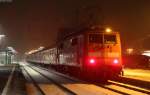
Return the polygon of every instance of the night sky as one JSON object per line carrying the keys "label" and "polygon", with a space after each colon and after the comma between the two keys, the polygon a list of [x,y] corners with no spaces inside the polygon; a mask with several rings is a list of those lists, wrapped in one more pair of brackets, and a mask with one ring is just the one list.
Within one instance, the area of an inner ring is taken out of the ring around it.
{"label": "night sky", "polygon": [[142,46],[145,49],[150,49],[150,43],[149,45],[150,38],[146,35],[150,35],[150,0],[13,0],[13,2],[4,2],[6,3],[0,1],[0,34],[6,34],[5,42],[8,46],[12,46],[18,51],[23,53],[29,50],[38,48],[40,46],[49,46],[56,42],[55,41],[57,34],[60,28],[65,27],[69,27],[81,25],[86,24],[104,24],[111,27],[121,33],[122,46],[123,48],[136,47]]}

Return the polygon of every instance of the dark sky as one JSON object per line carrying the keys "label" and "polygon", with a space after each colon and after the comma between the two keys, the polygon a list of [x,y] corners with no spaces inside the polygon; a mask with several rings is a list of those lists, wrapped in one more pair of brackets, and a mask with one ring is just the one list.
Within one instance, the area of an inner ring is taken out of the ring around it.
{"label": "dark sky", "polygon": [[[110,26],[114,29],[119,31],[121,34],[122,46],[123,48],[134,47],[139,47],[139,43],[143,43],[143,47],[146,49],[150,49],[150,44],[148,43],[150,39],[146,38],[150,33],[150,0],[15,0],[11,3],[6,3],[0,2],[0,33],[7,35],[5,42],[7,42],[7,45],[12,46],[17,50],[22,53],[32,49],[38,48],[40,46],[48,46],[55,42],[56,37],[58,30],[62,27],[66,27],[75,26],[79,24],[86,23],[102,23],[106,25]],[[92,21],[88,18],[90,14],[92,17]]]}

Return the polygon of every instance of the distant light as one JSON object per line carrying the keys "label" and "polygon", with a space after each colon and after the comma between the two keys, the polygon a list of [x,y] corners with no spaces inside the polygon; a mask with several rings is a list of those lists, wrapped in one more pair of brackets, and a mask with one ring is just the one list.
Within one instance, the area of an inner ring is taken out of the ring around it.
{"label": "distant light", "polygon": [[4,35],[0,35],[0,40],[6,36]]}
{"label": "distant light", "polygon": [[146,50],[148,51],[143,51],[146,53],[150,53],[150,50]]}
{"label": "distant light", "polygon": [[29,55],[39,51],[44,49],[43,45],[42,47],[41,45],[38,49],[34,49],[27,52],[24,54]]}
{"label": "distant light", "polygon": [[150,57],[150,53],[145,53],[141,54],[149,57]]}
{"label": "distant light", "polygon": [[130,48],[126,49],[127,54],[133,54],[134,49],[133,48]]}
{"label": "distant light", "polygon": [[41,46],[37,49],[39,50],[43,50],[44,48],[44,46]]}
{"label": "distant light", "polygon": [[111,28],[107,28],[106,27],[105,32],[109,33],[113,31],[112,30]]}
{"label": "distant light", "polygon": [[150,57],[150,51],[143,51],[145,52],[141,54],[143,55],[148,56]]}
{"label": "distant light", "polygon": [[13,53],[17,53],[17,51],[12,47],[7,47],[7,49],[11,51]]}
{"label": "distant light", "polygon": [[27,55],[29,55],[33,53],[38,52],[38,50],[29,50],[31,51],[24,53]]}
{"label": "distant light", "polygon": [[5,37],[5,35],[0,35],[0,39],[1,38]]}

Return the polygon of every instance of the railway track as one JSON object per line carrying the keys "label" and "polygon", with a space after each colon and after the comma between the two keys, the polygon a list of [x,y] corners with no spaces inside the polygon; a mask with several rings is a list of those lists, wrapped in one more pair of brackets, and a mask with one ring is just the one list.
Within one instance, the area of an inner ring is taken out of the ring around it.
{"label": "railway track", "polygon": [[[114,80],[110,80],[106,83],[108,84],[112,84],[115,85],[129,89],[140,92],[150,95],[150,91],[149,88],[150,90],[150,85],[147,84],[150,84],[149,82],[141,81],[142,80],[137,80],[129,78],[121,77],[120,79]],[[73,81],[80,81],[82,80],[78,80],[78,79],[67,76],[66,76],[63,74],[58,73],[54,71],[50,71],[58,75],[69,79]],[[114,91],[125,95],[126,93],[114,90],[114,89],[107,88],[102,85],[98,85],[107,89],[113,90]],[[50,70],[41,67],[37,67],[44,70],[48,71]],[[83,81],[81,82],[85,83],[87,82]]]}
{"label": "railway track", "polygon": [[[129,89],[140,92],[150,95],[150,91],[149,90],[137,87],[134,85],[134,86],[129,84],[125,84],[121,82],[111,81],[110,80],[106,83],[109,84],[113,85],[111,84],[115,85]],[[73,81],[78,81],[76,82],[80,81],[82,80],[80,80],[67,76],[64,75],[56,72],[54,71],[50,71],[58,75],[69,79]],[[102,85],[97,85],[106,89],[108,89],[121,94],[126,95],[130,95],[128,94],[114,89],[108,88]],[[38,67],[38,68],[48,71],[50,70],[44,68]],[[84,81],[83,81],[81,82],[84,83],[88,83]]]}
{"label": "railway track", "polygon": [[77,95],[75,93],[65,87],[54,80],[52,78],[48,77],[42,73],[30,66],[30,68],[31,68],[37,72],[41,75],[46,78],[52,82],[65,92],[69,95]]}
{"label": "railway track", "polygon": [[[33,70],[38,73],[40,75],[48,80],[53,83],[53,84],[56,85],[58,88],[61,89],[62,91],[65,92],[65,95],[78,95],[77,94],[69,90],[69,89],[66,88],[60,84],[58,83],[56,81],[44,75],[45,75],[35,69],[34,68],[30,67]],[[40,87],[38,82],[36,82],[36,80],[32,77],[32,75],[30,75],[30,73],[23,67],[23,69],[27,74],[30,77],[31,81],[33,84],[35,86],[38,92],[40,95],[48,95],[45,93],[46,91],[43,91],[43,89]],[[29,67],[29,66],[28,66]]]}
{"label": "railway track", "polygon": [[[66,95],[83,95],[85,94],[81,93],[83,91],[85,93],[84,91],[89,90],[89,91],[87,95],[91,95],[93,94],[89,93],[91,90],[96,90],[94,91],[92,91],[96,93],[96,91],[99,92],[97,91],[101,92],[101,94],[94,94],[97,95],[136,95],[134,94],[141,95],[150,95],[150,91],[148,89],[137,87],[134,85],[127,84],[119,82],[114,81],[110,81],[110,80],[105,84],[98,83],[94,84],[92,84],[88,82],[79,80],[72,77],[67,76],[54,71],[49,70],[41,67],[29,66],[27,67],[29,67],[36,72],[37,72],[42,76],[49,80],[50,81],[52,81],[55,85],[66,93],[68,94]],[[71,81],[67,84],[61,82],[58,82],[58,81],[52,78],[48,75],[48,73],[52,73],[57,76],[63,80]],[[43,95],[47,95],[45,94],[40,94]],[[73,83],[71,84],[69,85],[69,83]],[[79,89],[76,89],[77,88]]]}
{"label": "railway track", "polygon": [[32,77],[27,70],[23,67],[22,66],[22,70],[24,70],[27,75],[30,79],[34,86],[37,90],[37,91],[39,94],[40,95],[46,95],[42,90],[38,84]]}

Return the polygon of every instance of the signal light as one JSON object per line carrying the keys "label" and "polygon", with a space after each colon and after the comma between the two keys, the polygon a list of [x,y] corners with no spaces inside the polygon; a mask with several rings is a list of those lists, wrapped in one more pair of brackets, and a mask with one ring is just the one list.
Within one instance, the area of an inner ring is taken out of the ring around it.
{"label": "signal light", "polygon": [[114,59],[113,63],[116,64],[120,63],[119,62],[118,59]]}

